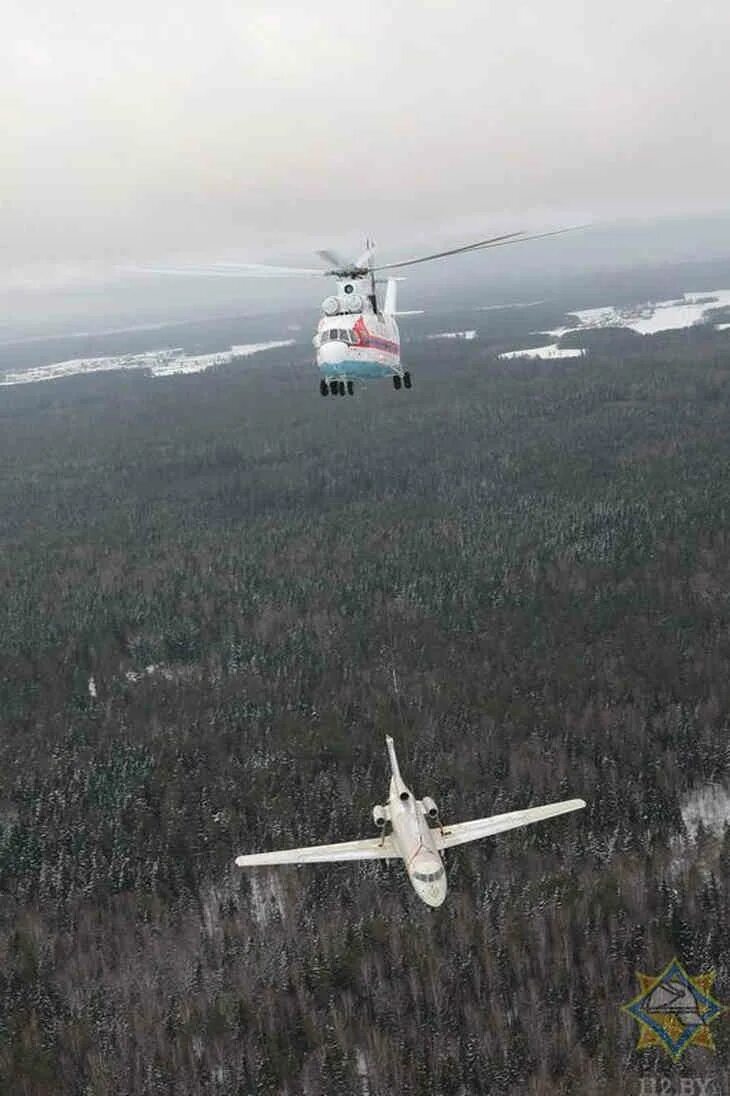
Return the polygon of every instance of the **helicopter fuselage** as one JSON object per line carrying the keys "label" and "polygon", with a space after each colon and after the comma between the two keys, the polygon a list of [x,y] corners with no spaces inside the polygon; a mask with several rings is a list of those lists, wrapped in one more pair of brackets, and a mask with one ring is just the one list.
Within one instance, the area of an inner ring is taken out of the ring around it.
{"label": "helicopter fuselage", "polygon": [[402,377],[404,373],[400,360],[400,338],[397,324],[393,316],[381,307],[367,278],[338,283],[337,294],[323,301],[322,313],[313,342],[316,353],[316,363],[324,382],[374,379],[390,377]]}

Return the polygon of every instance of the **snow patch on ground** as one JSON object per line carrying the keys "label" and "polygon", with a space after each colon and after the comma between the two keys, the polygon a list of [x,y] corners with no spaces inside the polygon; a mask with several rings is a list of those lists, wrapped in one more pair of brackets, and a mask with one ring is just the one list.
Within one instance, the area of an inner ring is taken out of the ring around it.
{"label": "snow patch on ground", "polygon": [[730,323],[715,324],[715,330],[720,331],[730,330]]}
{"label": "snow patch on ground", "polygon": [[167,677],[167,673],[164,667],[159,667],[155,664],[150,664],[141,671],[128,671],[124,674],[127,681],[134,683],[142,679],[146,676],[151,676],[158,672],[164,677]]}
{"label": "snow patch on ground", "polygon": [[446,339],[475,340],[477,337],[477,332],[474,330],[467,330],[465,331],[438,333],[426,336],[427,340],[442,339]]}
{"label": "snow patch on ground", "polygon": [[358,1076],[360,1080],[362,1096],[370,1096],[369,1069],[366,1054],[359,1046],[356,1050],[356,1068]]}
{"label": "snow patch on ground", "polygon": [[265,350],[293,345],[294,339],[282,340],[231,346],[229,350],[211,354],[187,356],[182,348],[167,349],[117,356],[70,360],[39,367],[22,372],[6,372],[0,386],[5,386],[46,381],[82,374],[120,370],[144,370],[152,377],[160,377],[201,372]]}
{"label": "snow patch on ground", "polygon": [[[653,334],[663,331],[683,329],[705,322],[706,314],[712,310],[730,306],[730,290],[720,289],[685,293],[681,298],[655,302],[650,302],[619,308],[612,306],[591,309],[579,310],[569,314],[578,320],[578,326],[556,328],[543,333],[555,338],[560,338],[570,332],[609,327],[627,328],[641,334]],[[718,325],[719,330],[726,325]]]}
{"label": "snow patch on ground", "polygon": [[254,919],[259,927],[265,927],[276,912],[281,920],[284,916],[284,896],[281,884],[275,873],[261,873],[253,872],[248,875],[251,899],[251,911]]}
{"label": "snow patch on ground", "polygon": [[505,359],[528,358],[533,359],[552,360],[564,358],[572,358],[585,356],[586,352],[584,349],[576,348],[561,348],[556,342],[549,345],[526,349],[500,353],[498,358]]}
{"label": "snow patch on ground", "polygon": [[202,931],[208,939],[222,943],[224,934],[223,923],[226,909],[238,905],[239,879],[239,873],[232,870],[218,882],[201,889],[200,893],[201,913],[201,927]]}
{"label": "snow patch on ground", "polygon": [[555,339],[559,340],[565,335],[577,329],[575,328],[563,326],[557,328],[539,332],[532,332],[535,334],[547,335]]}
{"label": "snow patch on ground", "polygon": [[707,784],[692,790],[686,795],[680,805],[681,812],[684,824],[690,837],[694,840],[700,823],[707,830],[719,836],[723,835],[726,822],[730,824],[730,789],[718,784]]}
{"label": "snow patch on ground", "polygon": [[174,667],[161,664],[150,664],[140,671],[127,671],[124,676],[129,683],[136,683],[147,677],[156,677],[168,681],[188,681],[193,679],[201,673],[198,667],[187,665],[182,665]]}
{"label": "snow patch on ground", "polygon": [[98,694],[96,684],[93,675],[89,677],[88,684],[88,692],[91,699],[97,699]]}

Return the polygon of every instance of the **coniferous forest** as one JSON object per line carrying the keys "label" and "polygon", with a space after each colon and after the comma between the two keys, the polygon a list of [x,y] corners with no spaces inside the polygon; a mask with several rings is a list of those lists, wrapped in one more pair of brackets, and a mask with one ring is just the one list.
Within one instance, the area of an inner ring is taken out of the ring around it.
{"label": "coniferous forest", "polygon": [[[306,350],[290,348],[206,374],[152,380],[138,373],[91,376],[0,390],[0,1088],[10,1096],[250,1096],[418,1096],[639,1094],[642,1076],[726,1078],[730,1063],[727,1016],[712,1026],[717,1052],[691,1047],[677,1066],[658,1050],[635,1050],[639,1028],[620,1008],[638,992],[636,972],[659,973],[675,954],[691,972],[716,970],[715,996],[730,1003],[730,829],[687,829],[681,810],[688,797],[730,782],[730,351],[723,337],[688,332],[645,339],[603,333],[585,360],[501,362],[478,341],[411,344],[412,393],[374,384],[348,399],[321,399]],[[421,904],[398,863],[374,862],[243,872],[232,865],[237,853],[374,835],[371,808],[387,796],[386,732],[394,735],[404,776],[418,796],[433,795],[446,823],[581,795],[587,810],[448,852],[449,896],[438,911]]]}

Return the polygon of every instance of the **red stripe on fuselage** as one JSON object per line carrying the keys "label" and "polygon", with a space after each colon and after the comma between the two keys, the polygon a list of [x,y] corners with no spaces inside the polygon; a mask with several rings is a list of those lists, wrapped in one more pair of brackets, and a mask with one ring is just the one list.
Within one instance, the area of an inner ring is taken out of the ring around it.
{"label": "red stripe on fuselage", "polygon": [[366,341],[358,343],[358,346],[365,348],[371,348],[385,351],[394,354],[399,354],[399,344],[389,340],[370,335],[368,335]]}
{"label": "red stripe on fuselage", "polygon": [[352,330],[358,341],[357,345],[362,348],[368,348],[381,350],[398,355],[400,350],[399,343],[373,334],[368,331],[361,316],[353,326]]}

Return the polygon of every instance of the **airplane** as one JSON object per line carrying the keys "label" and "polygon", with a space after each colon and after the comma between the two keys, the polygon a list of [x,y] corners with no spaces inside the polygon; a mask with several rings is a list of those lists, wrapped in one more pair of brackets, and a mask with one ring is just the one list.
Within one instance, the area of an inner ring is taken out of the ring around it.
{"label": "airplane", "polygon": [[[367,240],[365,249],[355,260],[349,260],[329,249],[316,252],[331,267],[325,270],[253,264],[224,263],[206,267],[139,269],[135,273],[230,277],[332,277],[336,279],[336,291],[322,301],[320,321],[312,341],[320,377],[319,389],[322,396],[354,394],[354,382],[390,377],[395,390],[412,388],[411,372],[401,363],[401,348],[397,317],[420,314],[420,310],[399,312],[397,308],[397,283],[403,278],[388,275],[384,283],[375,275],[447,257],[559,235],[576,229],[566,228],[535,234],[513,232],[419,257],[378,265],[374,261],[374,244]],[[379,300],[378,287],[386,284],[385,294]]]}
{"label": "airplane", "polygon": [[[247,867],[372,859],[401,859],[416,894],[427,905],[435,908],[441,906],[446,898],[447,886],[442,852],[452,847],[586,807],[583,799],[574,799],[445,826],[440,822],[437,804],[428,796],[418,801],[402,779],[392,737],[386,736],[391,775],[388,803],[373,807],[373,819],[381,832],[379,837],[265,853],[240,855],[234,860],[238,867]],[[389,823],[392,831],[385,832]]]}

